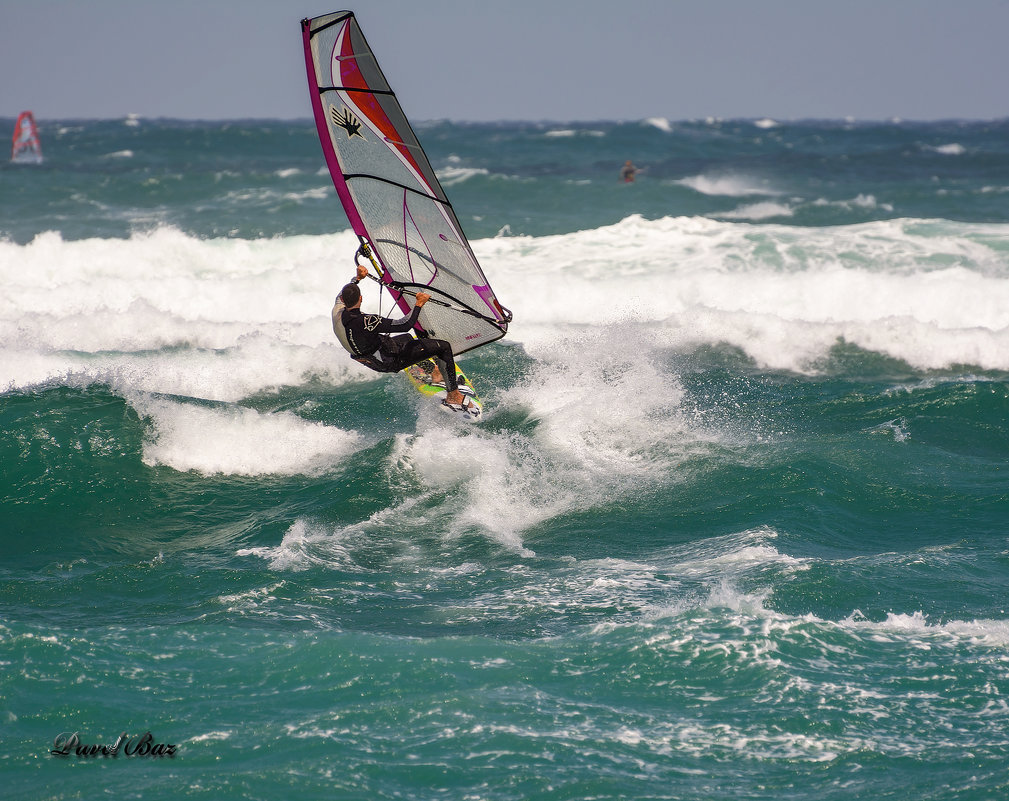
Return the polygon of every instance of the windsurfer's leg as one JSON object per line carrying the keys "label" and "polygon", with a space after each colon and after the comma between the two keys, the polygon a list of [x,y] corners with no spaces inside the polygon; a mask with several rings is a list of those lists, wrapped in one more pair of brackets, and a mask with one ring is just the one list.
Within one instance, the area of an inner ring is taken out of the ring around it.
{"label": "windsurfer's leg", "polygon": [[441,340],[430,340],[440,345],[439,351],[433,354],[436,363],[440,369],[447,389],[450,395],[458,391],[456,368],[452,351],[451,346],[447,341]]}
{"label": "windsurfer's leg", "polygon": [[422,361],[429,358],[433,358],[441,372],[448,392],[447,400],[452,403],[462,403],[462,397],[458,390],[455,363],[450,343],[444,340],[427,338],[420,338],[410,344],[404,356],[406,360],[404,366]]}
{"label": "windsurfer's leg", "polygon": [[450,353],[448,361],[435,356],[435,361],[442,375],[442,379],[449,391],[454,391],[458,386],[454,362]]}
{"label": "windsurfer's leg", "polygon": [[434,357],[441,370],[447,390],[446,401],[453,404],[462,404],[464,399],[458,387],[456,367],[450,344],[446,341],[435,340],[443,345],[442,352]]}

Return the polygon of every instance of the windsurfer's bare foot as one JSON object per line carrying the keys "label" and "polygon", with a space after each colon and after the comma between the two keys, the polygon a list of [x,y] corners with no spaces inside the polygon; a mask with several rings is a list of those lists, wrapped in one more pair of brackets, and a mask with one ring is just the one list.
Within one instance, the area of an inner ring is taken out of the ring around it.
{"label": "windsurfer's bare foot", "polygon": [[446,400],[449,404],[462,405],[463,403],[463,395],[459,390],[455,390],[447,393]]}
{"label": "windsurfer's bare foot", "polygon": [[432,383],[443,383],[444,379],[439,367],[435,365],[432,371],[431,376]]}

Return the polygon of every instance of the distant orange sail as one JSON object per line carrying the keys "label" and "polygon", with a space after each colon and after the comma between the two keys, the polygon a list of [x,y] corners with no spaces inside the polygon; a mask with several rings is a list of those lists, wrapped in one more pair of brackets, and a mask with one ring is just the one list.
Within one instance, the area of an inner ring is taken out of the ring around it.
{"label": "distant orange sail", "polygon": [[24,111],[19,115],[14,129],[11,158],[12,163],[39,164],[43,161],[41,146],[35,121],[31,111]]}

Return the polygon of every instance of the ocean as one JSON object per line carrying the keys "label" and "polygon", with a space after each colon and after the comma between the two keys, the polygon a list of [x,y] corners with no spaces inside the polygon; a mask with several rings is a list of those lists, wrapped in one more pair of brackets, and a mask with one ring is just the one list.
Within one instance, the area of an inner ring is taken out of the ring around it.
{"label": "ocean", "polygon": [[[423,399],[401,376],[375,374],[349,360],[333,336],[328,315],[357,249],[309,121],[192,122],[135,118],[97,121],[39,119],[43,165],[0,164],[0,715],[5,799],[578,799],[995,801],[1009,796],[1009,123],[727,120],[468,124],[435,120],[415,125],[497,295],[515,314],[508,336],[459,360],[487,405],[481,424],[462,424]],[[618,180],[626,159],[642,169],[633,184]]]}

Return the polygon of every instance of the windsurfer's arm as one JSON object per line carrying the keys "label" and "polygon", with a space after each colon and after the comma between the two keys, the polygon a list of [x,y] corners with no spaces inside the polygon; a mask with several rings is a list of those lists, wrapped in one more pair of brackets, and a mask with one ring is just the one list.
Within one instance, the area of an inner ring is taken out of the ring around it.
{"label": "windsurfer's arm", "polygon": [[416,303],[409,315],[403,318],[394,321],[388,318],[382,318],[382,321],[377,329],[379,333],[399,333],[409,331],[415,326],[419,314],[422,307],[431,296],[423,292],[416,295]]}

